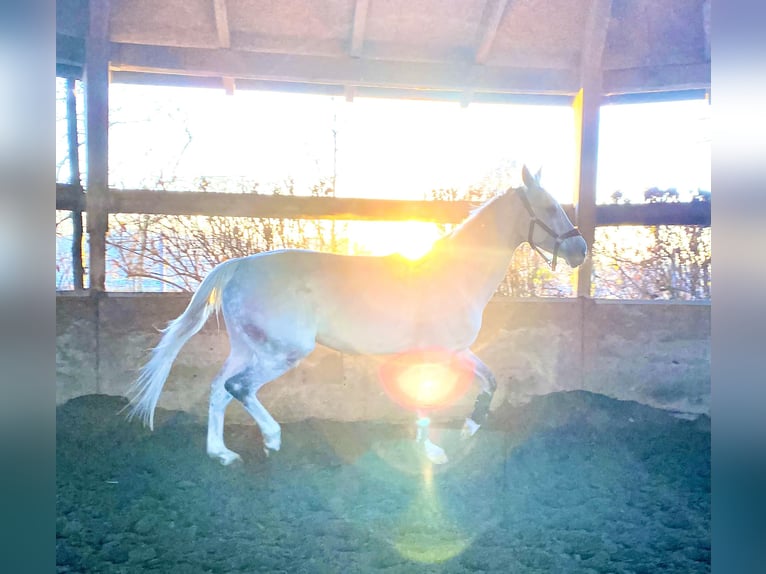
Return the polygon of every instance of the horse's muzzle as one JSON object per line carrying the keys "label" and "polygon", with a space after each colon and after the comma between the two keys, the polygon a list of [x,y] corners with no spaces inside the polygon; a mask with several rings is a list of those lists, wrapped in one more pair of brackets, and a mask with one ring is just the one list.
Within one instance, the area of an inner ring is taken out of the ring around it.
{"label": "horse's muzzle", "polygon": [[568,238],[561,245],[560,253],[565,259],[571,268],[575,268],[581,265],[584,261],[587,255],[587,245],[584,239],[580,235]]}

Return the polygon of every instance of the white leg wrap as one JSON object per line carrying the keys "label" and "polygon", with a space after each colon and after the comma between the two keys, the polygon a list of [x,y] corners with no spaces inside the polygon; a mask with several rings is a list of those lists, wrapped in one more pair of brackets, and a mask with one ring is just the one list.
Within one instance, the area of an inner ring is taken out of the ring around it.
{"label": "white leg wrap", "polygon": [[424,447],[425,453],[427,457],[432,463],[437,464],[443,464],[448,462],[448,458],[444,450],[436,444],[432,443],[429,439],[425,439],[424,443]]}
{"label": "white leg wrap", "polygon": [[461,438],[465,438],[464,439],[472,437],[478,430],[481,426],[470,418],[467,418],[464,424],[463,428],[461,432]]}

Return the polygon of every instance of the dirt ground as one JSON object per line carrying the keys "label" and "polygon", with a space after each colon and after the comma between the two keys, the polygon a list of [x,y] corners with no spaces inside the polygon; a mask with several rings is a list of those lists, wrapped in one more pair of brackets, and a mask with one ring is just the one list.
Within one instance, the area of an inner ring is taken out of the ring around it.
{"label": "dirt ground", "polygon": [[98,395],[77,398],[57,408],[57,572],[202,574],[266,572],[339,573],[373,572],[400,573],[532,573],[687,573],[710,572],[710,419],[704,416],[692,422],[631,402],[621,402],[584,391],[541,396],[522,408],[503,407],[492,414],[491,422],[469,441],[460,441],[458,428],[437,428],[431,433],[452,459],[446,465],[432,466],[414,444],[414,427],[310,421],[283,425],[282,451],[266,459],[257,427],[232,425],[225,428],[228,446],[243,455],[244,462],[225,468],[205,455],[206,423],[182,412],[158,411],[158,425],[153,433],[115,413],[125,404],[123,399]]}

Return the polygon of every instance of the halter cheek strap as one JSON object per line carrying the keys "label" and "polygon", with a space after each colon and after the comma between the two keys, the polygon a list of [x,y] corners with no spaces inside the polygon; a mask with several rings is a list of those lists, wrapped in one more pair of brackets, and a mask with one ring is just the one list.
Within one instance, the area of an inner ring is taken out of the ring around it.
{"label": "halter cheek strap", "polygon": [[[555,233],[547,224],[538,218],[527,196],[524,188],[519,188],[517,192],[530,217],[530,221],[527,241],[530,245],[550,266],[553,271],[556,267],[557,259],[559,249],[564,240],[572,237],[581,236],[580,232],[575,226],[565,233],[560,235]],[[549,259],[543,251],[534,243],[534,231],[536,225],[542,228],[548,235],[554,239],[554,246],[551,259]]]}

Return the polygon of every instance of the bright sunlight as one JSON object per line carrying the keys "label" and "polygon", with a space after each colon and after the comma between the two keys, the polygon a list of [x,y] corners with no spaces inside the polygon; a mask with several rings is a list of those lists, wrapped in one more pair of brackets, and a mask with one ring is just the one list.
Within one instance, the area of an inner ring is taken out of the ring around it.
{"label": "bright sunlight", "polygon": [[355,254],[363,254],[379,256],[398,254],[410,260],[418,260],[429,252],[435,241],[439,239],[441,235],[439,228],[435,224],[413,220],[398,222],[353,222],[348,225],[348,235],[351,241],[351,252]]}

